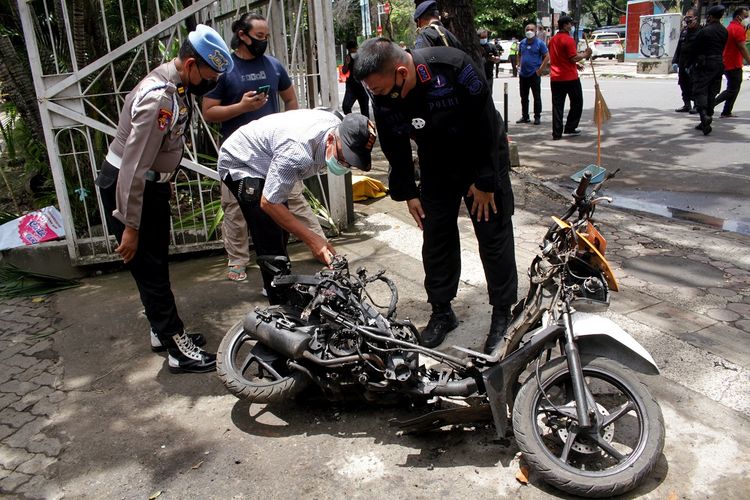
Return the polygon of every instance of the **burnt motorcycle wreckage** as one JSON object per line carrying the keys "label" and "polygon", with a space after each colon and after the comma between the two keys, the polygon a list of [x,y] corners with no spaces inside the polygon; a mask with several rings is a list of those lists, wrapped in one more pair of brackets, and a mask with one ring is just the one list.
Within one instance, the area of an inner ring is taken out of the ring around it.
{"label": "burnt motorcycle wreckage", "polygon": [[[407,432],[427,431],[451,424],[492,421],[500,438],[504,437],[510,425],[527,462],[544,481],[568,493],[590,497],[609,497],[632,490],[650,474],[661,454],[664,441],[664,425],[660,407],[633,371],[657,375],[658,369],[647,351],[611,320],[596,314],[609,307],[609,293],[618,286],[604,255],[607,243],[591,221],[596,205],[610,199],[596,196],[603,182],[589,189],[590,175],[584,175],[573,196],[573,202],[563,217],[555,218],[529,268],[530,290],[514,308],[512,320],[504,338],[490,355],[455,346],[458,356],[421,346],[418,330],[407,320],[396,320],[397,289],[382,271],[370,277],[362,267],[350,274],[346,260],[338,257],[330,268],[309,276],[291,275],[286,257],[259,258],[259,262],[275,273],[274,285],[287,289],[288,304],[257,309],[228,331],[218,351],[217,368],[222,382],[236,396],[259,404],[290,399],[313,383],[332,401],[358,396],[374,402],[402,396],[421,403],[450,399],[465,405],[436,410],[398,425]],[[383,313],[368,294],[367,285],[380,280],[388,286],[393,297]]]}

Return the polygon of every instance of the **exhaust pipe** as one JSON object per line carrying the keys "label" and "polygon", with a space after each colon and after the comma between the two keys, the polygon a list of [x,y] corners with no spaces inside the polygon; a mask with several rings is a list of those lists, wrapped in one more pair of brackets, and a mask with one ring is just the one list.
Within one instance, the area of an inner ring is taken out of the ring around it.
{"label": "exhaust pipe", "polygon": [[254,311],[247,314],[243,322],[243,326],[246,332],[263,344],[277,352],[291,359],[301,359],[304,353],[308,348],[311,337],[310,332],[315,326],[296,327],[284,324],[282,319],[274,318],[269,321],[260,316]]}

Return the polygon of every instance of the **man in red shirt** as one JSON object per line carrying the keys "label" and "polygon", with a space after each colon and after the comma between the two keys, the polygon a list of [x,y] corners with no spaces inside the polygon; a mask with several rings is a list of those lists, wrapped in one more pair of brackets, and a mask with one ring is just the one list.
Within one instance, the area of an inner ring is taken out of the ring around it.
{"label": "man in red shirt", "polygon": [[725,118],[734,117],[732,111],[734,103],[739,93],[742,82],[742,73],[743,59],[750,65],[750,53],[746,45],[746,31],[750,25],[750,12],[747,6],[740,6],[733,12],[733,19],[727,27],[728,37],[723,53],[723,61],[727,85],[726,89],[717,96],[715,103],[724,102],[724,107],[720,117]]}
{"label": "man in red shirt", "polygon": [[[570,135],[579,135],[581,131],[577,129],[581,117],[583,105],[583,94],[578,72],[577,62],[591,57],[591,48],[581,52],[577,51],[575,42],[570,34],[574,26],[573,18],[563,15],[558,21],[559,32],[553,36],[549,43],[549,51],[551,74],[552,112],[552,136],[554,140],[560,139],[563,134]],[[566,96],[570,98],[570,108],[564,127],[562,120]]]}

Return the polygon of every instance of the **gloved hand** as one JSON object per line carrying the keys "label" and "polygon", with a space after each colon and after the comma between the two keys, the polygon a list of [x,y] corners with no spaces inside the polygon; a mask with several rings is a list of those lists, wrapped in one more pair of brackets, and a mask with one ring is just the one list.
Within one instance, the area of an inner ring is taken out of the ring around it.
{"label": "gloved hand", "polygon": [[672,69],[674,72],[678,72],[679,68],[679,67],[677,63],[673,63],[672,65]]}

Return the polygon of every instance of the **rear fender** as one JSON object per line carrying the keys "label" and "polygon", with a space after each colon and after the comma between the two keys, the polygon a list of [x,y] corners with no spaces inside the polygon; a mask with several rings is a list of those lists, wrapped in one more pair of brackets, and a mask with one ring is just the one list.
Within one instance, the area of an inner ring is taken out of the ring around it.
{"label": "rear fender", "polygon": [[659,373],[659,369],[649,352],[630,335],[610,319],[594,314],[576,312],[572,315],[573,329],[580,353],[609,358],[642,373],[653,375]]}

